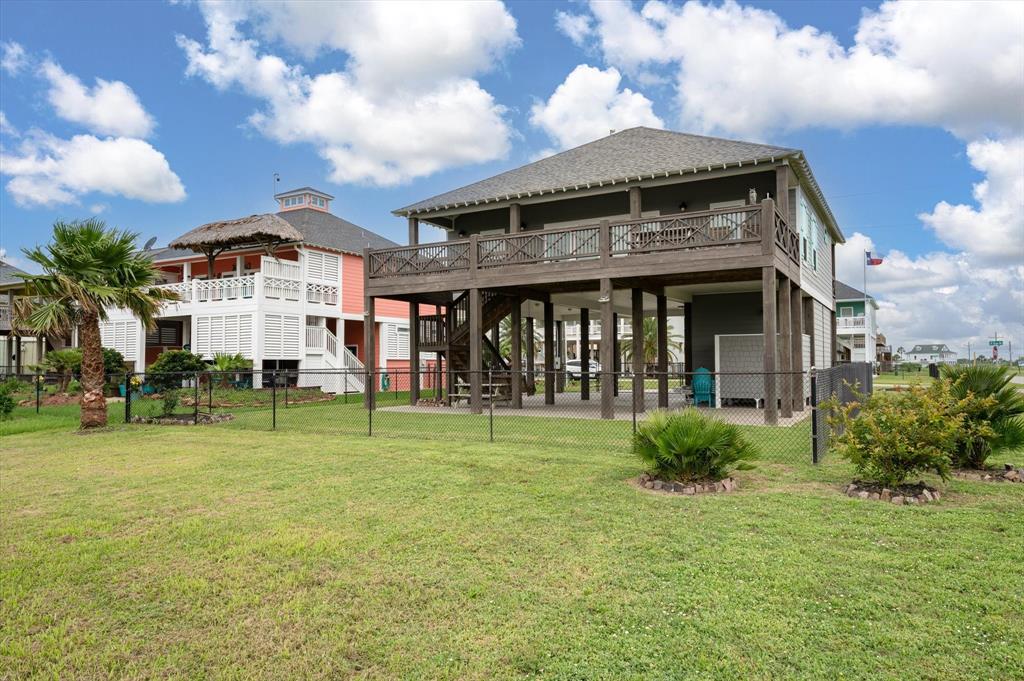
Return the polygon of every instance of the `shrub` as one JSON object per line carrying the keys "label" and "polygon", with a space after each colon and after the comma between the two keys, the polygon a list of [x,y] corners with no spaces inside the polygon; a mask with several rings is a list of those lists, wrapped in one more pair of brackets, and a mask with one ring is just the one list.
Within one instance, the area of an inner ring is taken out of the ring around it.
{"label": "shrub", "polygon": [[1002,450],[1013,449],[1024,445],[1024,396],[1012,383],[1013,372],[1007,367],[988,364],[980,365],[944,365],[941,369],[942,378],[951,384],[951,394],[961,402],[965,426],[952,457],[953,463],[956,467],[983,469],[989,456]]}
{"label": "shrub", "polygon": [[821,407],[831,410],[829,421],[833,429],[840,434],[834,437],[831,446],[844,459],[852,463],[860,477],[890,487],[899,486],[910,476],[923,471],[933,471],[946,480],[949,473],[950,458],[965,425],[961,402],[952,396],[948,382],[937,381],[926,387],[914,386],[900,393],[882,392],[842,405],[835,399],[823,403]]}
{"label": "shrub", "polygon": [[123,356],[118,350],[106,347],[102,349],[104,366],[105,373],[109,376],[115,373],[114,380],[119,380],[122,376],[125,370],[125,361]]}
{"label": "shrub", "polygon": [[733,470],[748,470],[757,454],[756,448],[744,438],[737,426],[706,417],[693,408],[681,411],[655,411],[639,425],[633,439],[633,451],[643,462],[655,477],[672,480],[723,479]]}
{"label": "shrub", "polygon": [[213,362],[209,368],[211,371],[219,373],[218,379],[221,387],[228,387],[233,377],[233,373],[244,371],[248,371],[252,366],[252,361],[247,359],[241,354],[226,354],[216,353]]}
{"label": "shrub", "polygon": [[82,352],[78,347],[49,351],[44,357],[42,365],[46,372],[60,375],[60,380],[57,388],[58,392],[67,392],[68,384],[71,380],[73,375],[80,372],[82,360]]}
{"label": "shrub", "polygon": [[178,389],[167,389],[162,394],[162,415],[166,417],[172,416],[179,403],[180,396]]}
{"label": "shrub", "polygon": [[146,372],[147,380],[157,392],[164,392],[180,387],[184,379],[188,378],[185,374],[193,374],[207,370],[207,366],[202,357],[185,350],[169,350],[160,354],[156,360],[148,367]]}
{"label": "shrub", "polygon": [[8,389],[7,385],[0,385],[0,420],[7,420],[11,415],[16,405],[15,400]]}
{"label": "shrub", "polygon": [[80,381],[73,379],[68,383],[65,392],[71,395],[75,395],[81,392],[82,387]]}

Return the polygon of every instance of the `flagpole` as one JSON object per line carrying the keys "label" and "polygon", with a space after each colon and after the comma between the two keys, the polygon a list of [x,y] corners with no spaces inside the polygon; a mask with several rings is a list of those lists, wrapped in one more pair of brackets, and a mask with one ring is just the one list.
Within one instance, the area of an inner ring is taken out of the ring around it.
{"label": "flagpole", "polygon": [[863,258],[863,291],[864,297],[865,309],[864,313],[866,319],[867,313],[867,300],[868,296],[866,283],[867,261],[869,256],[869,252],[865,250]]}

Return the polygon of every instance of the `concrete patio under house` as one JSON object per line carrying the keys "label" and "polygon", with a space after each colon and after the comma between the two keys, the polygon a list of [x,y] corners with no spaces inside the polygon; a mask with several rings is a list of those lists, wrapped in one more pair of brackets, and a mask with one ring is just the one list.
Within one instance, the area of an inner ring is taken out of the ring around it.
{"label": "concrete patio under house", "polygon": [[[410,313],[410,372],[418,372],[423,352],[441,358],[431,369],[442,374],[447,391],[445,406],[421,405],[414,376],[408,409],[433,410],[459,407],[477,413],[491,407],[534,415],[623,418],[654,408],[680,407],[691,401],[695,372],[707,372],[714,382],[714,399],[705,406],[729,421],[786,425],[801,420],[809,397],[807,370],[832,366],[834,349],[834,246],[844,238],[803,154],[800,150],[644,128],[633,128],[396,210],[408,223],[408,245],[366,250],[364,280],[366,328],[372,328],[377,298],[407,301]],[[623,323],[627,329],[656,326],[655,361],[636,351],[622,367]],[[422,225],[443,229],[445,241],[421,243]],[[579,379],[568,384],[561,370],[569,359],[581,362]],[[670,344],[670,327],[681,328],[682,351]],[[574,325],[573,356],[567,356],[566,325]],[[373,408],[376,392],[368,386],[365,400]],[[370,348],[376,339],[368,333],[363,342]],[[587,371],[595,360],[601,369]]]}

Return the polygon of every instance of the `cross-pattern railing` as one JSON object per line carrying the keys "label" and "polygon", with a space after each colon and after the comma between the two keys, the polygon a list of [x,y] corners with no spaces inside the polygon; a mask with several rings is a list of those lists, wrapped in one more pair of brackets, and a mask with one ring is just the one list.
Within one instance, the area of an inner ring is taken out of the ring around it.
{"label": "cross-pattern railing", "polygon": [[414,274],[427,274],[469,269],[470,263],[469,241],[457,241],[426,245],[383,249],[371,252],[369,266],[369,278],[381,278]]}
{"label": "cross-pattern railing", "polygon": [[555,229],[482,238],[478,242],[478,266],[484,268],[557,261],[596,258],[600,256],[600,226],[595,224],[590,226]]}
{"label": "cross-pattern railing", "polygon": [[612,224],[610,228],[610,246],[612,254],[619,255],[645,253],[669,250],[682,250],[759,241],[761,237],[761,206],[754,206],[732,209],[727,212],[717,211],[707,211],[679,214]]}
{"label": "cross-pattern railing", "polygon": [[204,280],[193,280],[197,302],[203,302],[243,299],[248,299],[253,297],[255,293],[255,275],[246,275],[241,277],[232,277],[220,279]]}
{"label": "cross-pattern railing", "polygon": [[158,288],[172,291],[177,293],[180,302],[190,302],[192,298],[192,291],[193,285],[191,281],[185,281],[181,282],[171,283],[159,285]]}
{"label": "cross-pattern railing", "polygon": [[264,277],[264,296],[269,299],[281,299],[291,301],[298,301],[300,297],[300,292],[302,284],[300,281],[270,277]]}
{"label": "cross-pattern railing", "polygon": [[338,287],[336,286],[311,282],[305,282],[306,290],[307,302],[312,303],[321,303],[333,306],[338,304]]}
{"label": "cross-pattern railing", "polygon": [[[795,262],[799,262],[799,236],[769,199],[761,204],[685,213],[607,223],[474,238],[459,241],[370,251],[368,276],[371,280],[412,275],[437,274],[474,269],[481,270],[537,264],[573,261],[732,246],[769,241]],[[602,236],[603,229],[608,229],[607,242]],[[460,321],[458,316],[454,321],[457,329]]]}

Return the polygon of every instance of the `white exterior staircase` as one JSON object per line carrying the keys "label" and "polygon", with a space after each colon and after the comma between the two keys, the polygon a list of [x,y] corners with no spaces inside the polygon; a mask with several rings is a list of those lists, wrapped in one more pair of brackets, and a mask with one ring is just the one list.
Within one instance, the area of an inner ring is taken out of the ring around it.
{"label": "white exterior staircase", "polygon": [[[337,337],[324,326],[306,326],[306,370],[299,373],[298,387],[319,387],[323,392],[339,394],[346,393],[363,393],[365,380],[363,363],[349,350],[339,343]],[[322,369],[324,373],[318,373],[316,369]]]}

